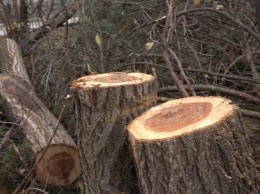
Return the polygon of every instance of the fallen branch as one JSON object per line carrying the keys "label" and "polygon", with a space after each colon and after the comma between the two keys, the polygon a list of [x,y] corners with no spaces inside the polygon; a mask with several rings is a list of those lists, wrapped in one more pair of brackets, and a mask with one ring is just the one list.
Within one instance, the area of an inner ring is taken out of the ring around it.
{"label": "fallen branch", "polygon": [[16,43],[9,39],[0,39],[0,66],[2,74],[0,74],[0,105],[2,106],[9,121],[15,122],[19,121],[24,133],[31,144],[32,149],[34,153],[35,167],[36,170],[35,175],[38,180],[48,184],[63,186],[67,186],[76,180],[79,176],[81,172],[77,147],[73,139],[72,139],[61,124],[57,125],[59,122],[37,96],[30,82],[20,54],[19,49]]}
{"label": "fallen branch", "polygon": [[15,125],[12,125],[9,129],[5,134],[0,143],[0,154],[1,152],[4,148],[5,148],[9,141],[9,140],[15,129]]}
{"label": "fallen branch", "polygon": [[245,110],[247,109],[241,109],[242,115],[248,117],[255,118],[256,119],[260,119],[260,113],[255,111]]}
{"label": "fallen branch", "polygon": [[[258,98],[252,95],[232,89],[230,89],[222,87],[210,85],[202,84],[198,84],[196,85],[192,85],[195,91],[211,91],[223,93],[227,95],[233,96],[235,97],[244,99],[258,105],[260,104],[260,98]],[[158,92],[173,91],[178,91],[178,88],[175,86],[170,86],[166,87],[158,89]],[[189,88],[186,86],[184,86],[185,89]]]}
{"label": "fallen branch", "polygon": [[44,25],[33,31],[35,32],[31,33],[29,34],[26,41],[29,44],[37,40],[46,34],[51,29],[55,29],[60,26],[61,26],[69,19],[74,16],[77,11],[78,6],[77,4],[78,0],[70,0],[66,5],[66,9],[67,10],[63,11],[64,7],[63,7],[50,16],[47,22],[44,23]]}
{"label": "fallen branch", "polygon": [[170,23],[172,22],[173,12],[173,7],[174,1],[172,0],[170,0],[170,2],[166,19],[164,30],[162,37],[163,52],[163,56],[171,77],[178,89],[181,93],[183,97],[188,97],[189,95],[183,86],[182,82],[180,80],[174,71],[172,65],[172,61],[171,63],[168,49],[168,41],[171,30],[171,26]]}
{"label": "fallen branch", "polygon": [[221,11],[214,8],[198,8],[194,9],[191,9],[183,11],[181,11],[176,14],[178,18],[179,17],[188,14],[196,12],[200,12],[207,11],[216,13],[225,17],[240,27],[245,31],[249,33],[252,36],[259,42],[260,42],[260,36],[258,34],[253,31],[252,31],[250,27],[245,25],[239,21],[238,21],[226,12]]}
{"label": "fallen branch", "polygon": [[[245,81],[253,83],[260,83],[260,79],[253,78],[247,77],[243,77],[235,75],[225,74],[215,72],[211,72],[206,70],[197,69],[189,68],[183,68],[184,71],[193,72],[201,73],[207,75],[211,75],[216,77],[220,77],[223,79],[228,79],[241,81]],[[154,63],[144,62],[135,62],[133,63],[126,63],[113,69],[113,71],[117,71],[121,70],[125,67],[130,66],[147,65],[157,67],[163,69],[168,69],[166,66]],[[172,69],[176,72],[180,71],[180,70],[176,68]]]}

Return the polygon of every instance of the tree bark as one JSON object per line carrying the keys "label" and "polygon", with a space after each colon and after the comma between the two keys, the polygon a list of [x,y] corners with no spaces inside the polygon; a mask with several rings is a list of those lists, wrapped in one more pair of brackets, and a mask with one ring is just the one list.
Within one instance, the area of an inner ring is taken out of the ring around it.
{"label": "tree bark", "polygon": [[30,86],[32,88],[33,88],[25,67],[21,53],[20,49],[16,43],[12,40],[7,38],[1,38],[0,36],[0,73],[5,73],[16,76],[27,82]]}
{"label": "tree bark", "polygon": [[0,63],[1,67],[0,82],[0,104],[3,108],[8,119],[13,122],[18,122],[19,120],[24,133],[31,144],[35,155],[35,164],[37,164],[35,174],[37,179],[45,183],[54,185],[67,186],[76,180],[79,176],[81,172],[80,166],[80,162],[76,145],[71,137],[67,133],[62,125],[57,125],[58,121],[36,95],[29,79],[18,47],[15,42],[9,39],[0,39]]}
{"label": "tree bark", "polygon": [[230,104],[228,100],[218,97],[190,97],[167,102],[151,109],[131,122],[128,126],[128,132],[138,176],[141,190],[143,194],[168,193],[180,194],[178,193],[192,194],[197,193],[202,194],[223,193],[234,194],[259,193],[259,186],[256,179],[257,173],[254,163],[251,157],[247,131],[243,124],[241,114],[237,106]]}
{"label": "tree bark", "polygon": [[85,76],[74,81],[71,88],[75,105],[76,131],[80,153],[84,183],[85,187],[85,193],[92,194],[106,193],[119,194],[123,192],[128,193],[139,193],[138,185],[133,162],[130,152],[129,145],[127,141],[127,134],[124,128],[130,121],[152,106],[156,104],[156,94],[155,81],[153,77],[149,75],[140,73],[109,73],[107,74],[101,74],[93,76]]}

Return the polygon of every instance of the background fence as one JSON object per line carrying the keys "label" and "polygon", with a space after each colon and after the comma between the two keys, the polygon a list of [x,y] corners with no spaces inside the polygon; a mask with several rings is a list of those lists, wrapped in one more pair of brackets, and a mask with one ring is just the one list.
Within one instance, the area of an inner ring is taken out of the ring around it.
{"label": "background fence", "polygon": [[[29,27],[31,30],[36,29],[43,25],[44,21],[48,18],[50,18],[55,14],[56,14],[58,10],[62,10],[60,11],[66,10],[67,3],[71,1],[72,0],[29,0],[28,9],[28,17]],[[2,5],[0,5],[0,11],[3,15],[3,17],[0,17],[0,36],[4,36],[8,34],[5,27],[3,18],[5,17],[5,13],[3,5],[4,7],[5,5],[5,10],[8,10],[9,17],[13,18],[15,22],[16,21],[18,21],[14,19],[18,17],[16,12],[15,11],[13,1],[17,1],[15,0],[4,0]],[[79,18],[77,17],[73,17],[75,18],[68,19],[69,23],[73,23],[78,22]]]}

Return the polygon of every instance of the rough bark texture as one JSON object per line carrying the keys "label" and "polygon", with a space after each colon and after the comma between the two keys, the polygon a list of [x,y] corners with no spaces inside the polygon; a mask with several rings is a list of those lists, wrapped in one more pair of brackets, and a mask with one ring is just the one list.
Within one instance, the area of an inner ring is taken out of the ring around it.
{"label": "rough bark texture", "polygon": [[251,156],[247,133],[242,121],[242,117],[238,107],[229,104],[227,100],[221,98],[211,97],[207,98],[199,97],[192,97],[177,100],[173,100],[153,108],[134,120],[128,127],[129,139],[132,145],[132,149],[138,174],[141,191],[145,194],[173,193],[198,194],[231,194],[260,193],[259,186],[256,179],[257,173]]}
{"label": "rough bark texture", "polygon": [[133,119],[152,106],[156,105],[156,95],[155,82],[153,77],[149,75],[138,73],[110,73],[83,77],[75,81],[72,85],[72,91],[75,104],[75,112],[77,127],[76,131],[78,139],[78,144],[80,152],[85,190],[85,193],[92,194],[106,193],[119,194],[123,192],[128,193],[135,194],[139,193],[139,189],[132,159],[127,140],[127,134],[124,127]]}
{"label": "rough bark texture", "polygon": [[3,108],[9,120],[13,122],[17,122],[19,121],[24,133],[31,144],[35,155],[35,163],[39,165],[36,166],[36,178],[44,183],[63,186],[67,186],[77,179],[81,173],[80,168],[80,162],[76,145],[71,137],[67,133],[62,125],[57,126],[58,121],[36,95],[33,89],[24,66],[19,49],[15,42],[9,39],[0,39],[0,62],[2,74],[0,74],[0,104]]}
{"label": "rough bark texture", "polygon": [[20,78],[25,81],[32,87],[30,80],[23,62],[23,60],[20,49],[16,43],[12,40],[7,38],[1,38],[0,36],[0,73],[6,73],[12,75],[14,75]]}

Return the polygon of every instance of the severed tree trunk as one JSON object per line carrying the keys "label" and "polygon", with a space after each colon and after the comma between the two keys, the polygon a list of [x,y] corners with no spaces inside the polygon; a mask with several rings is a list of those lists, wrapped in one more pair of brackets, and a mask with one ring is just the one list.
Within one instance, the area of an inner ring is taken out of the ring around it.
{"label": "severed tree trunk", "polygon": [[212,194],[233,194],[260,193],[259,186],[256,179],[257,173],[254,163],[251,157],[247,133],[242,121],[242,117],[238,107],[230,104],[230,101],[219,97],[191,97],[170,101],[150,109],[130,123],[127,128],[135,162],[141,190],[143,194],[170,193],[178,194],[182,193],[189,194],[201,194],[205,193]]}
{"label": "severed tree trunk", "polygon": [[15,122],[20,121],[20,124],[26,137],[30,142],[35,155],[35,164],[37,164],[35,173],[37,179],[45,183],[54,185],[67,186],[76,180],[79,176],[81,172],[80,166],[80,162],[76,145],[71,137],[67,133],[62,125],[57,125],[58,121],[36,95],[29,79],[23,63],[19,49],[15,42],[9,39],[0,39],[0,65],[2,74],[0,74],[0,103],[10,121]]}
{"label": "severed tree trunk", "polygon": [[78,79],[73,82],[71,87],[75,104],[76,130],[82,167],[83,177],[85,188],[85,193],[92,194],[108,193],[113,194],[119,194],[123,193],[138,194],[139,190],[133,162],[130,152],[129,145],[127,141],[127,134],[124,127],[133,119],[149,108],[156,104],[156,90],[154,77],[146,74],[138,73],[108,73],[91,76],[86,76]]}

